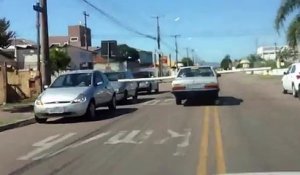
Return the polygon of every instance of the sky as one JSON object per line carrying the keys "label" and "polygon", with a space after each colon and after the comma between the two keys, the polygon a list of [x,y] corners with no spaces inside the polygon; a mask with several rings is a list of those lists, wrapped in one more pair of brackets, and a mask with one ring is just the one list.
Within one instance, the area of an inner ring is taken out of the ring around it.
{"label": "sky", "polygon": [[[143,33],[156,36],[156,22],[153,16],[160,16],[162,47],[163,54],[171,54],[172,58],[175,58],[175,45],[174,38],[170,35],[179,34],[182,36],[178,39],[179,53],[179,57],[183,57],[187,55],[187,48],[195,50],[195,55],[200,58],[208,62],[219,62],[226,54],[230,55],[232,59],[239,59],[248,55],[256,52],[256,46],[273,46],[275,42],[279,45],[285,45],[285,35],[283,30],[279,36],[274,27],[274,19],[281,0],[211,0],[207,1],[199,0],[190,0],[186,1],[182,0],[87,0],[102,10],[119,20],[123,24]],[[83,11],[87,11],[89,15],[87,25],[92,29],[92,40],[93,46],[100,46],[101,40],[114,40],[142,50],[154,51],[157,47],[156,41],[136,34],[114,23],[94,9],[89,6],[81,0],[48,0],[49,36],[67,35],[67,26],[79,24],[84,22]],[[31,6],[36,3],[36,0],[0,0],[0,18],[4,17],[11,21],[11,30],[15,31],[18,38],[24,38],[36,41],[35,14]]]}

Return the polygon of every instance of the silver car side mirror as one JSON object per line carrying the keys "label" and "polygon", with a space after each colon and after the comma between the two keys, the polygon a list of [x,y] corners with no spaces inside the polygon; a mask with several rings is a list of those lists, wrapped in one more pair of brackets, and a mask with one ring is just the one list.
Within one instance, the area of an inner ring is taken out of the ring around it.
{"label": "silver car side mirror", "polygon": [[96,85],[97,86],[99,86],[103,84],[102,80],[101,82],[97,82]]}

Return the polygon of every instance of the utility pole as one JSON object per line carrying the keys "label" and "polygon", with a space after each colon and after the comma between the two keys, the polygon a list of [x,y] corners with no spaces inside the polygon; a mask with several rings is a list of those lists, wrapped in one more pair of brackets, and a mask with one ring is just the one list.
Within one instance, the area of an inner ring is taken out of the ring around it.
{"label": "utility pole", "polygon": [[192,56],[193,64],[195,65],[194,50],[195,49],[190,50],[192,51]]}
{"label": "utility pole", "polygon": [[173,36],[175,39],[175,45],[176,59],[176,69],[178,70],[179,69],[178,64],[178,43],[177,38],[181,36],[177,34],[178,35],[173,35]]}
{"label": "utility pole", "polygon": [[42,63],[42,77],[43,85],[50,85],[51,83],[50,65],[49,62],[49,41],[48,28],[48,24],[47,5],[47,0],[40,0],[41,10],[41,47]]}
{"label": "utility pole", "polygon": [[277,68],[280,68],[280,62],[278,58],[277,51],[277,43],[276,42],[274,43],[275,49],[275,58],[277,66]]}
{"label": "utility pole", "polygon": [[86,50],[88,50],[88,44],[87,31],[87,17],[89,17],[89,14],[86,13],[86,11],[83,12],[84,17],[85,25],[84,23],[85,27],[85,42]]}
{"label": "utility pole", "polygon": [[40,14],[42,11],[41,6],[40,8],[40,3],[38,2],[37,1],[36,5],[33,6],[33,8],[36,12],[36,20],[37,36],[37,68],[39,79],[40,92],[44,91],[43,90],[42,82],[41,65],[41,61],[40,57],[41,53],[40,48],[41,50],[40,41]]}
{"label": "utility pole", "polygon": [[[186,48],[187,56],[188,59],[189,57],[189,48]],[[187,66],[189,66],[189,61],[187,61]]]}
{"label": "utility pole", "polygon": [[157,25],[157,38],[156,38],[157,40],[158,52],[159,68],[159,76],[162,76],[162,66],[161,55],[160,51],[161,53],[160,40],[161,42],[160,33],[160,28],[159,21],[160,17],[158,16],[154,17],[152,17],[156,19]]}

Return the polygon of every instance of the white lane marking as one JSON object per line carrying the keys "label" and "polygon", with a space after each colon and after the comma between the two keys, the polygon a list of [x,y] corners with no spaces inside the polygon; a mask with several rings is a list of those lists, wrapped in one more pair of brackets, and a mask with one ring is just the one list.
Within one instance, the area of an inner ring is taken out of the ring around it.
{"label": "white lane marking", "polygon": [[36,157],[35,157],[31,160],[37,160],[47,157],[52,157],[66,150],[71,148],[75,148],[91,142],[95,140],[97,140],[105,136],[110,134],[110,132],[104,132],[106,133],[101,133],[97,135],[82,141],[83,142],[76,143],[65,147],[60,149],[59,150],[52,153],[46,153],[40,156]]}
{"label": "white lane marking", "polygon": [[167,99],[163,100],[164,101],[160,104],[163,105],[168,105],[172,104],[175,100],[176,99]]}
{"label": "white lane marking", "polygon": [[136,137],[140,132],[140,130],[134,130],[129,133],[129,134],[124,137],[123,136],[129,132],[127,131],[121,131],[117,134],[109,139],[109,140],[104,143],[105,144],[112,144],[127,143],[136,144],[139,142],[135,141],[134,142],[134,137]]}
{"label": "white lane marking", "polygon": [[161,101],[159,100],[152,100],[145,102],[140,105],[155,105],[159,103]]}
{"label": "white lane marking", "polygon": [[170,135],[163,139],[155,142],[154,144],[163,144],[167,142],[169,140],[173,138],[178,138],[182,137],[183,139],[183,141],[181,143],[177,144],[177,148],[175,153],[172,155],[177,156],[184,156],[186,151],[186,147],[190,146],[189,145],[189,141],[191,134],[191,129],[185,129],[185,132],[182,134],[176,132],[169,129],[168,132]]}
{"label": "white lane marking", "polygon": [[16,159],[19,160],[28,160],[34,157],[44,151],[49,149],[55,145],[75,135],[77,133],[70,133],[60,137],[59,137],[60,135],[59,134],[52,136],[47,137],[47,138],[33,144],[32,146],[37,147],[39,148],[37,148],[25,155],[18,158]]}
{"label": "white lane marking", "polygon": [[87,139],[79,143],[72,146],[72,148],[75,148],[84,144],[91,142],[95,140],[97,140],[101,138],[110,134],[110,132],[104,132],[106,133],[101,133],[97,135]]}
{"label": "white lane marking", "polygon": [[141,144],[146,140],[153,134],[153,130],[147,130],[139,136],[138,140],[139,140],[138,144]]}
{"label": "white lane marking", "polygon": [[177,147],[177,151],[172,155],[177,156],[184,156],[186,151],[186,147],[190,146],[189,145],[189,142],[191,134],[191,129],[185,129],[185,134],[178,136],[179,137],[183,137],[183,139],[182,143],[178,144]]}

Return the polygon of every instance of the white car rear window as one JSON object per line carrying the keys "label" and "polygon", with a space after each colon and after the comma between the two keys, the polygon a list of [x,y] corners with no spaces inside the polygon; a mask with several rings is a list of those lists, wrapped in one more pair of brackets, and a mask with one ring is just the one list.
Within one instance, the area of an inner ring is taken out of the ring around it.
{"label": "white car rear window", "polygon": [[180,70],[178,74],[178,77],[200,77],[198,76],[203,77],[211,77],[215,76],[213,70],[209,67],[199,67],[195,68],[185,68]]}

